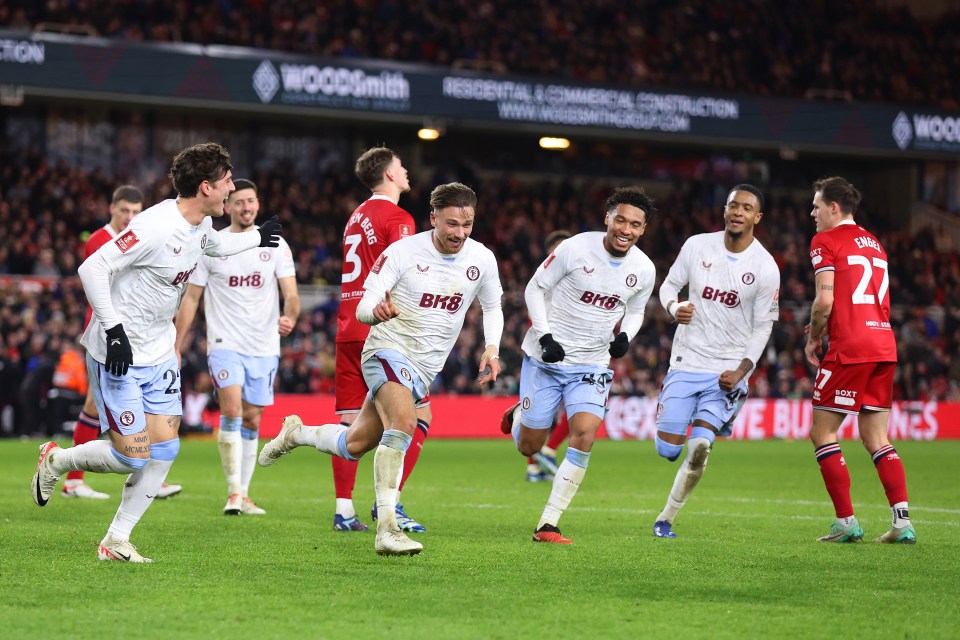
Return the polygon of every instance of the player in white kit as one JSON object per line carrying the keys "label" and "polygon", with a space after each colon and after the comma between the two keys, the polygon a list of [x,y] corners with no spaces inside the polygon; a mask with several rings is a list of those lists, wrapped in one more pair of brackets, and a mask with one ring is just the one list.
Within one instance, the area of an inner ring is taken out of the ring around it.
{"label": "player in white kit", "polygon": [[174,350],[175,331],[173,320],[187,281],[202,255],[230,255],[259,246],[278,246],[280,229],[275,219],[264,224],[257,234],[220,234],[212,228],[211,216],[223,216],[224,202],[233,187],[229,152],[216,143],[204,143],[185,149],[175,157],[169,173],[179,198],[166,200],[144,211],[114,240],[104,245],[81,265],[79,273],[94,315],[81,340],[87,350],[87,366],[103,430],[109,433],[109,440],[96,440],[63,450],[54,441],[41,444],[37,469],[31,481],[31,495],[38,506],[46,505],[61,475],[71,469],[109,473],[130,474],[125,483],[120,506],[98,550],[98,559],[144,563],[153,561],[142,556],[129,540],[130,534],[155,497],[179,450],[178,430],[182,413],[179,369]]}
{"label": "player in white kit", "polygon": [[574,497],[584,477],[595,437],[603,417],[613,373],[609,368],[610,357],[622,358],[642,325],[646,306],[655,285],[655,264],[635,246],[655,210],[651,199],[638,187],[617,188],[608,199],[605,217],[606,232],[584,232],[563,241],[538,269],[526,287],[525,298],[532,325],[521,344],[524,352],[520,382],[520,410],[514,412],[512,425],[508,424],[519,451],[526,457],[540,451],[547,438],[556,413],[562,402],[569,422],[569,447],[555,474],[551,494],[534,533],[532,541],[569,545],[573,541],[561,535],[557,522]]}
{"label": "player in white kit", "polygon": [[[674,538],[673,521],[702,475],[715,437],[730,435],[733,422],[748,393],[748,379],[765,348],[779,312],[778,303],[780,280],[779,268],[771,255],[754,236],[754,229],[763,216],[764,199],[761,191],[752,185],[739,184],[729,192],[724,211],[725,231],[693,235],[684,244],[659,291],[661,305],[680,323],[673,340],[669,371],[662,385],[657,413],[656,449],[661,456],[673,462],[679,457],[690,428],[687,456],[681,465],[663,511],[657,517],[653,529],[655,537]],[[679,295],[684,286],[688,286],[689,300],[680,303]]]}
{"label": "player in white kit", "polygon": [[305,427],[296,415],[285,418],[280,434],[263,448],[258,461],[266,467],[298,446],[308,445],[326,453],[353,460],[375,448],[374,479],[378,517],[375,549],[379,555],[412,555],[420,552],[423,545],[407,537],[398,527],[395,509],[404,456],[417,426],[416,402],[424,398],[458,338],[468,308],[475,298],[481,302],[486,347],[479,362],[479,384],[495,381],[500,371],[498,348],[503,329],[502,292],[495,255],[483,245],[469,238],[475,217],[476,196],[470,188],[457,182],[437,186],[430,196],[432,230],[401,239],[387,247],[370,270],[356,314],[360,321],[372,326],[361,355],[362,371],[369,393],[355,422],[349,427],[338,424]]}
{"label": "player in white kit", "polygon": [[[278,247],[245,252],[229,257],[202,256],[190,280],[176,319],[178,357],[203,295],[207,327],[207,347],[209,368],[221,411],[218,445],[222,465],[227,481],[227,501],[222,511],[227,515],[264,515],[265,511],[251,500],[248,494],[257,456],[260,422],[264,406],[273,405],[273,386],[279,362],[280,336],[288,336],[295,327],[300,309],[293,257],[287,242],[281,239]],[[232,222],[225,233],[253,233],[260,206],[255,183],[238,178],[225,206]],[[283,315],[280,316],[278,286],[283,295]]]}

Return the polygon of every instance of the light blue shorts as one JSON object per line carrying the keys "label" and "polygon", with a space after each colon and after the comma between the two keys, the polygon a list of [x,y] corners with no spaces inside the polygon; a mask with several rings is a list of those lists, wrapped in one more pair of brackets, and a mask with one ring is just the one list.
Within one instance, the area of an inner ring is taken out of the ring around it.
{"label": "light blue shorts", "polygon": [[428,396],[429,389],[417,373],[406,356],[395,350],[381,350],[376,352],[368,359],[362,363],[362,374],[368,389],[367,396],[372,402],[381,387],[387,382],[399,383],[411,391],[415,403],[419,403]]}
{"label": "light blue shorts", "polygon": [[530,429],[546,429],[551,427],[558,409],[563,402],[569,420],[576,413],[587,412],[603,418],[613,376],[612,370],[599,366],[567,366],[545,363],[525,355],[522,360],[520,386],[521,423]]}
{"label": "light blue shorts", "polygon": [[179,367],[176,358],[171,358],[159,365],[147,366],[130,366],[126,376],[115,376],[107,371],[104,365],[94,360],[88,353],[86,359],[88,374],[99,416],[101,432],[112,430],[125,436],[143,432],[146,428],[145,413],[167,416],[182,416],[182,407]]}
{"label": "light blue shorts", "polygon": [[721,436],[728,436],[732,431],[732,424],[747,398],[748,386],[745,380],[741,380],[732,392],[724,392],[719,385],[719,374],[670,370],[664,380],[657,410],[657,427],[659,431],[686,436],[689,425],[695,420],[700,420],[716,428]]}
{"label": "light blue shorts", "polygon": [[213,383],[216,389],[242,384],[242,400],[249,404],[263,407],[274,405],[274,380],[277,372],[279,356],[254,356],[241,354],[234,351],[219,349],[211,352],[208,357],[208,366]]}

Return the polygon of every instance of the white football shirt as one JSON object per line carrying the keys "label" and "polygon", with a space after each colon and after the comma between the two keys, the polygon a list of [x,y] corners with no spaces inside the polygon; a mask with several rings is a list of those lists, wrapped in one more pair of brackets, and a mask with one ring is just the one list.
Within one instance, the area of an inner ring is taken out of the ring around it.
{"label": "white football shirt", "polygon": [[[551,335],[564,349],[565,357],[558,365],[587,365],[608,366],[610,361],[609,348],[615,326],[628,310],[637,313],[643,312],[655,285],[655,265],[643,252],[634,246],[622,257],[611,256],[603,246],[604,232],[585,232],[564,240],[532,276],[543,290],[550,293],[547,297],[547,319]],[[544,332],[534,325],[527,332],[521,345],[525,354],[540,359],[543,353],[538,340]]]}
{"label": "white football shirt", "polygon": [[[207,325],[207,350],[225,349],[252,356],[278,356],[280,352],[278,279],[296,276],[292,253],[286,241],[281,238],[277,248],[260,248],[229,256],[214,257],[202,256],[190,279],[191,284],[204,287],[204,307]],[[227,228],[221,234],[233,234]],[[244,233],[256,233],[252,230]]]}
{"label": "white football shirt", "polygon": [[[97,321],[88,324],[81,341],[95,360],[102,363],[106,360],[106,330],[121,322],[132,346],[134,366],[149,366],[162,363],[174,356],[175,328],[173,320],[189,278],[203,254],[219,255],[226,250],[218,232],[213,229],[210,217],[205,217],[196,228],[189,224],[177,208],[176,200],[168,199],[149,208],[133,218],[129,226],[113,240],[105,244],[81,266],[81,277]],[[231,242],[229,251],[239,251],[259,245],[259,234],[251,234],[248,242]],[[94,271],[109,272],[109,292],[101,291],[92,275]]]}
{"label": "white football shirt", "polygon": [[400,316],[372,327],[364,345],[360,361],[365,362],[378,350],[393,349],[405,355],[425,383],[429,386],[443,366],[459,335],[468,307],[477,298],[484,309],[500,309],[502,292],[495,255],[482,244],[468,238],[458,253],[453,255],[441,254],[432,243],[432,230],[398,240],[385,249],[371,269],[364,284],[364,297],[382,301],[388,289]]}
{"label": "white football shirt", "polygon": [[778,320],[780,277],[779,268],[770,254],[757,239],[742,253],[731,253],[725,248],[723,231],[690,236],[684,244],[660,289],[660,299],[664,307],[672,300],[676,300],[683,286],[688,285],[689,299],[695,307],[693,319],[689,325],[679,325],[673,340],[670,367],[678,370],[717,373],[736,369],[744,358],[755,327],[765,322]]}

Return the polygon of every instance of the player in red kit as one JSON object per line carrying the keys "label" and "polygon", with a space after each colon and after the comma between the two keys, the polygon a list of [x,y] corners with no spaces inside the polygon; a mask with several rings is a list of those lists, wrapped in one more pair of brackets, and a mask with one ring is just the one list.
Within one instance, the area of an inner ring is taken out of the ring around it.
{"label": "player in red kit", "polygon": [[[824,481],[835,509],[836,519],[829,533],[817,540],[824,542],[859,542],[865,533],[854,515],[850,493],[850,476],[837,439],[837,432],[846,415],[857,415],[860,438],[873,460],[892,510],[892,527],[874,542],[915,544],[916,536],[909,517],[906,481],[903,464],[887,436],[888,417],[892,402],[894,373],[897,360],[895,337],[890,322],[888,257],[877,238],[854,221],[854,215],[861,200],[861,193],[842,177],[831,177],[816,181],[812,212],[817,232],[812,241],[810,255],[816,276],[816,296],[813,303],[805,353],[809,362],[818,368],[813,394],[813,421],[810,434]],[[830,338],[826,354],[820,359],[823,337]]]}
{"label": "player in red kit", "polygon": [[[416,228],[412,215],[397,205],[400,195],[410,190],[408,175],[399,157],[389,148],[375,147],[364,152],[356,161],[355,172],[360,181],[372,191],[371,197],[357,207],[347,222],[343,238],[342,288],[336,340],[335,409],[343,425],[349,426],[354,422],[365,400],[368,390],[362,375],[360,357],[370,326],[357,321],[356,308],[364,293],[363,285],[371,268],[386,247],[401,238],[414,235]],[[332,456],[336,503],[333,529],[340,531],[362,531],[368,528],[357,518],[352,499],[358,462]],[[403,474],[399,486],[401,492],[417,460],[431,420],[428,396],[417,407],[417,427],[413,441],[404,458]],[[422,532],[425,528],[406,514],[398,499],[396,510],[398,524],[403,531]],[[376,519],[375,507],[371,516]]]}
{"label": "player in red kit", "polygon": [[[141,190],[134,185],[122,185],[114,191],[109,209],[110,215],[110,222],[90,235],[85,245],[83,259],[86,260],[102,246],[117,237],[127,226],[135,215],[141,212],[144,198]],[[78,418],[73,435],[73,442],[75,446],[97,439],[100,434],[99,415],[93,397],[92,385],[88,388],[84,406]],[[70,471],[67,475],[62,488],[62,497],[69,498],[108,499],[110,495],[95,490],[85,483],[83,471]],[[176,494],[181,490],[180,485],[169,485],[165,483],[156,497],[163,498]],[[84,326],[91,320],[92,310],[88,305]]]}

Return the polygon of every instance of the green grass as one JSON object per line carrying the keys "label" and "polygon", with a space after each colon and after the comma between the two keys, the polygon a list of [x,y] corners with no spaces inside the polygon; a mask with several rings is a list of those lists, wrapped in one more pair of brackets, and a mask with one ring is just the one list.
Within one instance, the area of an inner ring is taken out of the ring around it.
{"label": "green grass", "polygon": [[[671,485],[676,466],[657,457],[650,442],[598,442],[584,484],[560,524],[574,546],[533,545],[529,539],[549,492],[549,485],[524,482],[524,463],[509,441],[429,441],[403,498],[409,512],[428,527],[421,556],[382,559],[373,552],[373,533],[331,532],[333,493],[327,456],[303,448],[255,475],[253,496],[269,513],[262,517],[223,517],[225,490],[214,441],[186,440],[169,479],[186,487],[180,497],[155,503],[135,531],[132,541],[157,564],[141,566],[96,561],[96,548],[117,506],[121,477],[89,475],[92,486],[115,494],[110,501],[62,500],[57,493],[43,510],[32,504],[27,487],[36,462],[37,442],[0,441],[0,634],[5,638],[332,638],[337,636],[410,638],[694,638],[947,638],[960,636],[957,583],[960,572],[960,498],[955,460],[960,456],[960,441],[896,443],[907,467],[913,517],[920,543],[915,546],[817,544],[814,539],[828,530],[833,514],[808,442],[721,442],[715,449],[703,480],[676,522],[677,540],[654,540],[650,529]],[[844,442],[857,514],[869,539],[888,529],[889,511],[873,465],[858,443]],[[361,462],[355,503],[368,524],[372,492],[372,457]]]}

